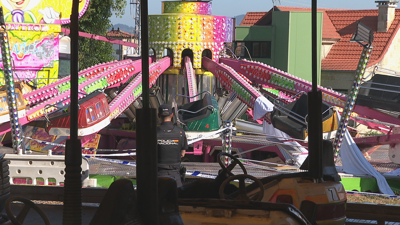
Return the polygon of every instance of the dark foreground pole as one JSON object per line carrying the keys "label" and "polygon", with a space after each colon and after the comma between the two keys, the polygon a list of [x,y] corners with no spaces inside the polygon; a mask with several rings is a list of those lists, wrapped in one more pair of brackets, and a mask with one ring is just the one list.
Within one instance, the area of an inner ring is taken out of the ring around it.
{"label": "dark foreground pole", "polygon": [[317,0],[312,0],[312,92],[308,92],[308,116],[309,154],[309,175],[318,181],[322,181],[322,153],[321,155],[322,147],[322,92],[317,90],[318,81],[317,77],[318,73],[318,50],[317,27]]}
{"label": "dark foreground pole", "polygon": [[156,118],[156,109],[149,109],[149,58],[148,35],[148,0],[141,0],[141,24],[142,54],[142,88],[143,108],[137,110],[137,191],[138,207],[140,211],[140,214],[144,220],[145,224],[151,225],[155,225],[159,224],[158,213],[158,191],[157,168],[157,163],[158,159],[157,154]]}
{"label": "dark foreground pole", "polygon": [[70,138],[66,142],[65,165],[66,165],[65,172],[64,200],[63,217],[63,225],[80,225],[82,220],[82,209],[81,205],[82,199],[81,189],[82,185],[81,178],[81,165],[82,161],[81,142],[78,138],[78,47],[79,49],[78,40],[79,35],[78,30],[79,0],[73,0],[73,3],[71,17],[71,31],[70,35],[71,41],[71,90],[70,97],[71,95],[70,116]]}

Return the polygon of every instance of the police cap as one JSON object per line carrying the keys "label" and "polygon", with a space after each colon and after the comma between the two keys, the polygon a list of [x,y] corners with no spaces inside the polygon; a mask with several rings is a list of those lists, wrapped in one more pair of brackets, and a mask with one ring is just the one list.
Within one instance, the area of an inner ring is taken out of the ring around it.
{"label": "police cap", "polygon": [[172,114],[172,110],[170,105],[166,104],[162,104],[164,105],[160,105],[158,110],[158,114],[161,116],[170,116]]}

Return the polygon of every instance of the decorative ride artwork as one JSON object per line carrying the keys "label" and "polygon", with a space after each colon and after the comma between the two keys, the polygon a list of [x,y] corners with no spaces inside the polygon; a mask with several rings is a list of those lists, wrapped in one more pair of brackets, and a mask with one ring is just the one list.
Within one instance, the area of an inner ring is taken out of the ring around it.
{"label": "decorative ride artwork", "polygon": [[[7,0],[1,0],[1,5],[4,11],[5,21],[7,23],[20,23],[61,24],[66,24],[70,23],[70,18],[72,6],[72,0]],[[89,5],[89,0],[80,0],[79,11],[79,17],[81,17],[86,11]]]}
{"label": "decorative ride artwork", "polygon": [[[12,58],[14,73],[14,79],[19,79],[28,81],[40,87],[56,81],[58,77],[59,59],[59,42],[61,30],[61,24],[69,24],[72,5],[72,0],[0,0],[0,5],[4,11],[4,17],[6,24],[6,30],[9,36],[10,52]],[[87,9],[89,4],[89,0],[81,0],[79,7],[79,18],[83,15]],[[4,85],[3,70],[1,66],[0,77],[0,85]]]}

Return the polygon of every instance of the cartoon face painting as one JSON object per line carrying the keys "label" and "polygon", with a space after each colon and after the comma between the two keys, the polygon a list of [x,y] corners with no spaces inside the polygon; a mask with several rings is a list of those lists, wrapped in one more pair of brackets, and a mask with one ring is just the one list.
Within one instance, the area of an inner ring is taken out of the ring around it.
{"label": "cartoon face painting", "polygon": [[14,9],[18,9],[23,10],[27,7],[30,2],[30,0],[7,0],[7,1]]}
{"label": "cartoon face painting", "polygon": [[[22,23],[30,23],[53,24],[66,24],[70,23],[70,17],[72,4],[72,0],[56,0],[58,1],[50,0],[0,0],[0,6],[3,6],[5,14],[5,22]],[[79,0],[79,17],[83,16],[89,5],[89,0]]]}
{"label": "cartoon face painting", "polygon": [[7,0],[7,1],[14,9],[18,9],[23,10],[28,6],[31,1],[29,0]]}
{"label": "cartoon face painting", "polygon": [[41,1],[42,0],[1,0],[1,2],[4,6],[6,8],[11,12],[5,15],[5,21],[9,22],[22,23],[37,23],[36,17],[33,13],[28,10],[30,10],[37,6]]}
{"label": "cartoon face painting", "polygon": [[[73,0],[0,0],[0,5],[3,9],[4,16],[5,28],[9,31],[8,38],[10,45],[10,52],[13,62],[13,72],[15,79],[36,79],[39,86],[44,86],[56,80],[58,76],[59,64],[59,41],[61,30],[61,25],[70,23],[70,19],[72,4]],[[89,0],[79,0],[79,17],[82,17],[88,8],[89,4]],[[0,85],[5,85],[4,74],[0,67]]]}

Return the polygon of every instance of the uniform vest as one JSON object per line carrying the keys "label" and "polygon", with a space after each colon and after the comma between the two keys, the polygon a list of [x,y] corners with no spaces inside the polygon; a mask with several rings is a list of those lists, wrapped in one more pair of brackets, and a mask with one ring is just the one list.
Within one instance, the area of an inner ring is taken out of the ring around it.
{"label": "uniform vest", "polygon": [[163,164],[167,164],[171,165],[172,164],[177,165],[175,164],[180,164],[181,160],[181,156],[182,146],[180,142],[181,136],[181,134],[180,129],[175,126],[174,126],[172,130],[164,130],[158,126],[157,130],[158,152],[158,162],[160,166]]}

